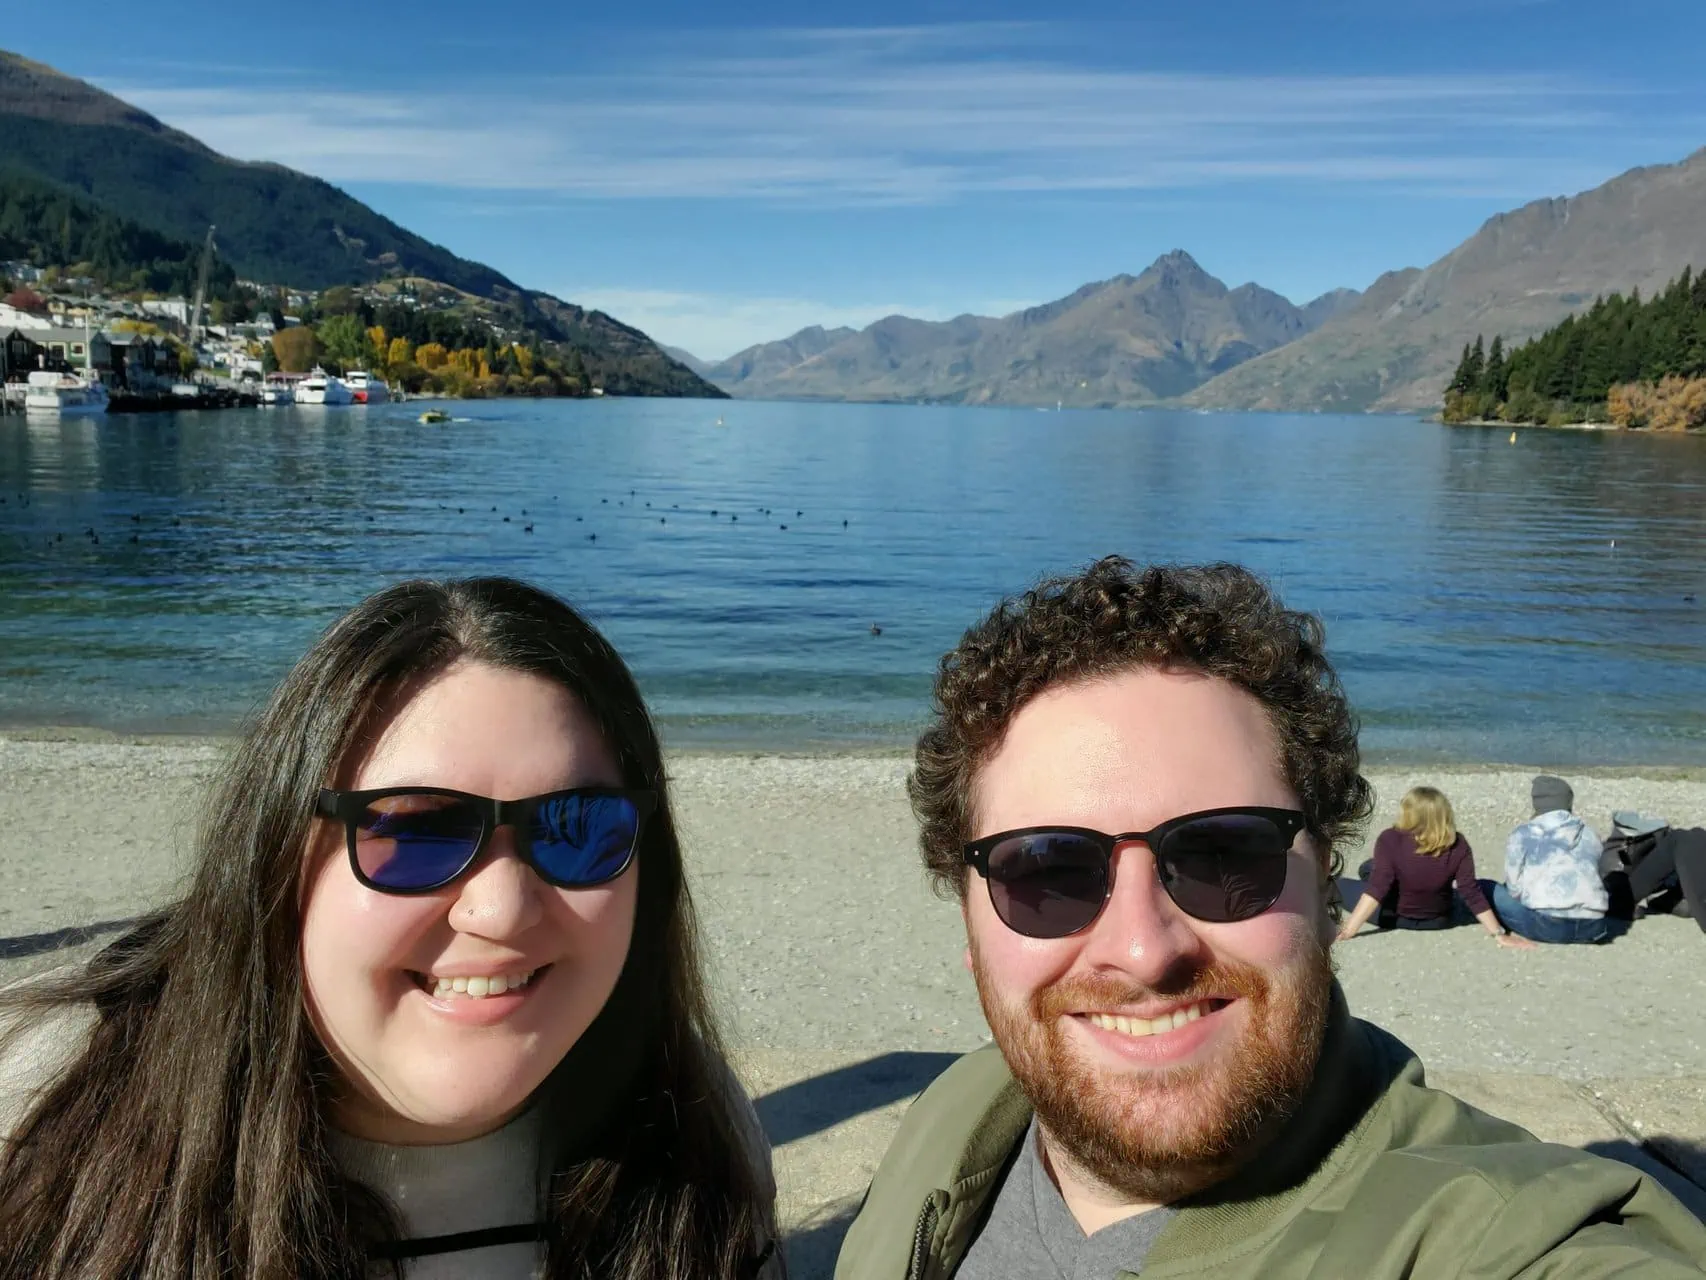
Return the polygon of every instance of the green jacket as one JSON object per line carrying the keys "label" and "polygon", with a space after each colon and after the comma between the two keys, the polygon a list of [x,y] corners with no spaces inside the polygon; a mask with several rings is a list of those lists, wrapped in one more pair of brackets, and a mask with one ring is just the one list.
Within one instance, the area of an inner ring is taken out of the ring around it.
{"label": "green jacket", "polygon": [[[1378,1028],[1350,1017],[1338,996],[1314,1084],[1289,1126],[1261,1156],[1233,1179],[1180,1204],[1144,1263],[1144,1280],[1183,1277],[1381,1280],[1632,1277],[1681,1280],[1706,1275],[1706,1228],[1664,1189],[1630,1166],[1534,1139],[1529,1133],[1425,1086],[1421,1064],[1406,1046]],[[1031,1118],[1031,1108],[993,1046],[960,1058],[910,1108],[867,1193],[837,1261],[836,1280],[946,1280],[954,1274],[979,1231]]]}

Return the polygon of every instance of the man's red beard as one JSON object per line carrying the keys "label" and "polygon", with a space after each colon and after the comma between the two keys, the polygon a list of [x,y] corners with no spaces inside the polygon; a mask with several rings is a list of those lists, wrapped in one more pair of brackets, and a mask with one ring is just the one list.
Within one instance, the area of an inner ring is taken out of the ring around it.
{"label": "man's red beard", "polygon": [[[1249,965],[1222,962],[1182,974],[1179,984],[1149,990],[1107,978],[1068,979],[1041,989],[1021,1008],[992,999],[992,983],[973,944],[973,968],[986,1017],[1013,1075],[1028,1096],[1048,1137],[1087,1175],[1136,1203],[1168,1203],[1223,1181],[1255,1155],[1295,1111],[1314,1076],[1325,1032],[1334,974],[1330,955],[1310,930],[1299,929],[1297,958],[1284,970],[1270,973]],[[1246,1027],[1235,1045],[1220,1047],[1209,1060],[1177,1068],[1120,1070],[1094,1065],[1072,1041],[1063,1020],[1071,1014],[1107,1010],[1156,999],[1185,1004],[1213,997],[1236,998]]]}

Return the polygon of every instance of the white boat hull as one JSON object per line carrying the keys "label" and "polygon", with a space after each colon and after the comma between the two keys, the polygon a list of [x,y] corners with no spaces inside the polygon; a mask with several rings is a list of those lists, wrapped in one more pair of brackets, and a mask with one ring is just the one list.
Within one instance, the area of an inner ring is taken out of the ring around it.
{"label": "white boat hull", "polygon": [[36,372],[30,375],[22,404],[27,414],[62,417],[79,417],[106,414],[109,404],[107,389],[98,382],[85,382],[73,376]]}
{"label": "white boat hull", "polygon": [[104,415],[108,410],[107,400],[91,401],[75,401],[30,394],[25,401],[25,413],[33,415],[68,417],[80,417]]}
{"label": "white boat hull", "polygon": [[387,402],[390,398],[387,386],[381,379],[363,371],[355,370],[346,374],[345,381],[355,404],[375,404]]}
{"label": "white boat hull", "polygon": [[295,400],[296,404],[339,406],[351,404],[353,399],[350,388],[337,377],[327,376],[323,380],[317,377],[300,384],[295,388]]}

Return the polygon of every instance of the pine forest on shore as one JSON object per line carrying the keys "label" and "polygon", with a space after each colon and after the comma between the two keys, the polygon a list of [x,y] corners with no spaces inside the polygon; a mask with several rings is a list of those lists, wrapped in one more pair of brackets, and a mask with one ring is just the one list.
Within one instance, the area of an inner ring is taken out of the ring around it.
{"label": "pine forest on shore", "polygon": [[1445,393],[1445,422],[1501,421],[1514,424],[1563,425],[1579,423],[1607,423],[1624,427],[1682,430],[1706,427],[1706,275],[1687,269],[1652,299],[1642,300],[1639,290],[1599,298],[1586,312],[1568,318],[1531,341],[1506,353],[1501,335],[1488,348],[1482,335],[1465,349]]}

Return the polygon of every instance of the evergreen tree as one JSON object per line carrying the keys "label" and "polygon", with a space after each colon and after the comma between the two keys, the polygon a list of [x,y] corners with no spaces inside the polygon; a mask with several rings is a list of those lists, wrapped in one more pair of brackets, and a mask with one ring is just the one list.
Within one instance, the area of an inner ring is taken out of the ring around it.
{"label": "evergreen tree", "polygon": [[1491,397],[1496,403],[1505,401],[1508,390],[1508,372],[1505,357],[1502,335],[1495,335],[1488,354],[1478,388],[1482,393]]}
{"label": "evergreen tree", "polygon": [[1476,391],[1480,389],[1485,370],[1486,359],[1483,336],[1478,334],[1469,356],[1468,366],[1465,371],[1469,390]]}
{"label": "evergreen tree", "polygon": [[1570,348],[1575,338],[1577,325],[1574,317],[1568,317],[1550,336],[1542,366],[1543,373],[1536,383],[1535,390],[1548,401],[1569,400],[1576,375],[1569,361]]}
{"label": "evergreen tree", "polygon": [[[1680,371],[1684,376],[1693,377],[1706,376],[1706,306],[1694,305],[1684,335],[1684,356]],[[1697,280],[1696,289],[1700,286]]]}
{"label": "evergreen tree", "polygon": [[1580,392],[1584,399],[1595,402],[1604,400],[1609,389],[1616,381],[1616,336],[1613,330],[1603,324],[1592,327],[1582,357],[1582,378]]}
{"label": "evergreen tree", "polygon": [[1471,345],[1466,342],[1463,348],[1462,355],[1447,389],[1448,394],[1461,395],[1470,392],[1474,386],[1471,374]]}

